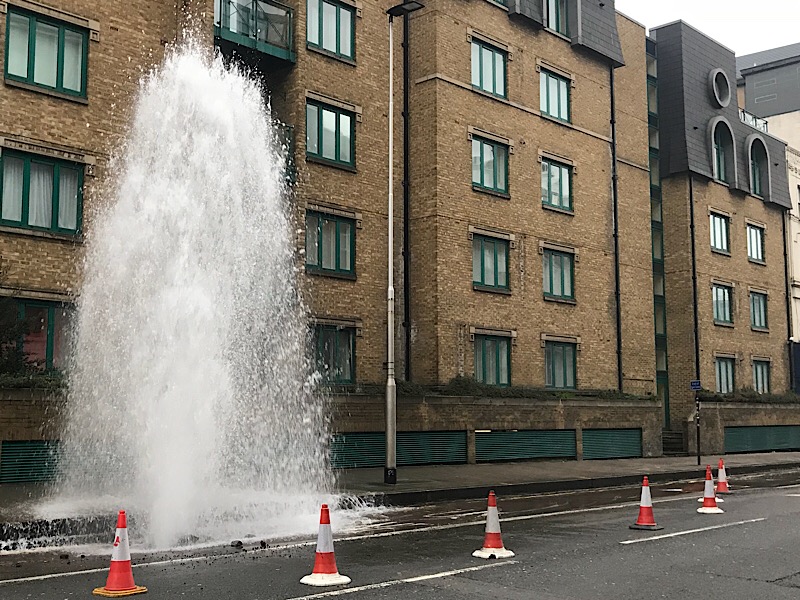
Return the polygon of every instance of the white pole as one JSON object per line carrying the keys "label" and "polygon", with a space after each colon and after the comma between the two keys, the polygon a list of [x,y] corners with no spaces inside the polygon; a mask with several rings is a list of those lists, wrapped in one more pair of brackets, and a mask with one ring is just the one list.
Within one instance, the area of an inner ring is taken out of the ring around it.
{"label": "white pole", "polygon": [[387,371],[386,394],[386,463],[384,477],[384,482],[388,484],[396,484],[396,393],[394,347],[394,316],[395,306],[393,276],[393,114],[394,105],[393,98],[393,18],[390,14],[389,19],[389,94],[388,127],[388,276],[387,299]]}

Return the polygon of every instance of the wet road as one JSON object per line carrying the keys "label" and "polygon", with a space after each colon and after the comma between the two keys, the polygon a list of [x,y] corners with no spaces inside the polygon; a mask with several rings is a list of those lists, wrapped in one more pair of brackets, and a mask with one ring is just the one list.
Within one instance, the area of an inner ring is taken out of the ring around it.
{"label": "wet road", "polygon": [[[657,532],[630,531],[627,526],[636,519],[639,488],[499,499],[505,545],[518,555],[511,560],[483,561],[470,556],[483,543],[483,502],[444,503],[385,513],[380,521],[357,532],[335,532],[336,556],[340,571],[354,580],[345,588],[313,588],[299,584],[299,579],[311,571],[315,540],[301,540],[261,549],[255,540],[243,550],[221,547],[200,552],[134,555],[136,584],[149,586],[148,598],[197,598],[288,599],[348,596],[354,599],[543,599],[547,600],[671,598],[779,599],[800,597],[800,562],[796,557],[800,534],[800,471],[735,480],[736,494],[725,497],[722,515],[698,515],[696,510],[703,483],[665,485],[653,489],[655,518],[665,529]],[[37,598],[49,599],[88,598],[93,588],[104,583],[109,558],[84,556],[64,551],[0,555],[0,599]],[[52,577],[58,571],[71,571],[68,575]]]}

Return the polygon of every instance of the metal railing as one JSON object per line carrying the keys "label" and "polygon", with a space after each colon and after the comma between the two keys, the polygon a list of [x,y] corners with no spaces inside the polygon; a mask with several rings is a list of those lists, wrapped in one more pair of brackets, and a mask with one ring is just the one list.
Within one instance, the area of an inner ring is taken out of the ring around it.
{"label": "metal railing", "polygon": [[768,123],[766,119],[760,118],[750,113],[745,110],[740,108],[739,113],[740,120],[750,126],[765,133],[768,133]]}
{"label": "metal railing", "polygon": [[215,0],[215,25],[230,32],[247,37],[254,40],[291,51],[293,50],[292,36],[293,24],[293,9],[273,0]]}

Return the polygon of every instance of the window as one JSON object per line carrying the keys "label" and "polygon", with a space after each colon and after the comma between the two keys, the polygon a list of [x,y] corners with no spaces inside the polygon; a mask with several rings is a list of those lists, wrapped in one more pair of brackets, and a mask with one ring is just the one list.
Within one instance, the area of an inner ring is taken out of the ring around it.
{"label": "window", "polygon": [[540,109],[543,114],[568,122],[570,121],[570,81],[549,71],[542,69],[540,80]]}
{"label": "window", "polygon": [[750,261],[759,262],[764,262],[764,229],[755,225],[747,224],[747,236],[748,258]]}
{"label": "window", "polygon": [[545,249],[543,253],[543,288],[545,298],[574,299],[573,276],[574,271],[573,264],[574,257],[572,254]]}
{"label": "window", "polygon": [[353,383],[355,379],[354,369],[355,339],[355,328],[351,327],[332,325],[316,325],[314,333],[317,367],[325,383],[342,384]]}
{"label": "window", "polygon": [[32,13],[16,10],[9,7],[7,20],[6,75],[8,79],[78,97],[86,97],[86,73],[89,31]]}
{"label": "window", "polygon": [[716,392],[725,394],[732,393],[735,389],[735,359],[727,357],[717,357],[715,360],[716,386]]}
{"label": "window", "polygon": [[754,360],[753,363],[753,382],[755,391],[761,394],[770,393],[770,361]]}
{"label": "window", "polygon": [[511,348],[509,338],[503,337],[476,335],[474,343],[475,377],[477,381],[488,385],[505,386],[510,386],[510,368]]}
{"label": "window", "polygon": [[726,183],[730,183],[730,177],[733,171],[733,144],[731,134],[727,126],[720,122],[714,127],[713,144],[714,177],[718,180]]}
{"label": "window", "polygon": [[506,98],[506,67],[507,53],[504,51],[474,39],[471,45],[471,74],[473,87],[500,97]]}
{"label": "window", "polygon": [[558,208],[572,212],[572,197],[571,188],[572,168],[568,166],[546,159],[542,159],[541,188],[542,203],[547,206]]}
{"label": "window", "polygon": [[327,51],[337,56],[350,59],[354,59],[355,32],[354,23],[355,10],[350,6],[324,0],[308,0],[307,7],[307,42],[309,46]]}
{"label": "window", "polygon": [[508,192],[508,145],[473,136],[472,143],[472,182],[474,187],[504,194]]}
{"label": "window", "polygon": [[768,174],[767,158],[765,149],[763,145],[760,141],[754,141],[751,147],[751,191],[753,195],[761,197],[765,196],[764,192],[768,184],[767,174]]}
{"label": "window", "polygon": [[25,356],[26,361],[39,370],[63,369],[68,346],[67,339],[72,311],[70,307],[60,304],[36,301],[21,301],[17,305],[18,309],[17,318],[24,322],[24,333],[20,342],[22,351]]}
{"label": "window", "polygon": [[350,275],[355,275],[355,222],[350,219],[312,212],[308,211],[306,217],[306,266],[308,270],[316,272]]}
{"label": "window", "polygon": [[3,150],[0,160],[2,164],[2,180],[0,184],[0,223],[10,226],[64,233],[77,233],[81,229],[83,172],[82,165],[49,158]]}
{"label": "window", "polygon": [[306,152],[307,156],[335,164],[354,167],[354,138],[355,118],[352,112],[322,104],[317,102],[308,101],[306,108],[306,127],[307,143]]}
{"label": "window", "polygon": [[508,289],[508,241],[504,240],[477,235],[473,235],[473,284],[477,286],[492,288]]}
{"label": "window", "polygon": [[725,253],[729,253],[729,217],[714,213],[710,213],[710,232],[711,248],[716,251]]}
{"label": "window", "polygon": [[547,0],[546,5],[546,22],[548,28],[564,35],[567,35],[567,7],[566,0]]}
{"label": "window", "polygon": [[733,288],[724,285],[712,284],[713,310],[713,318],[715,322],[729,324],[733,322],[732,313],[732,300]]}
{"label": "window", "polygon": [[576,371],[576,344],[567,343],[545,342],[545,351],[546,387],[558,389],[575,389]]}
{"label": "window", "polygon": [[764,329],[768,328],[767,311],[767,295],[763,293],[751,292],[750,297],[751,328]]}

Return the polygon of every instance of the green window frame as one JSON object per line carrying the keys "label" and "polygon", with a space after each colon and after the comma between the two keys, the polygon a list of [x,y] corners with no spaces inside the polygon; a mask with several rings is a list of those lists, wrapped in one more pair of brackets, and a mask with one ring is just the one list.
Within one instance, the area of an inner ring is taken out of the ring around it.
{"label": "green window frame", "polygon": [[727,139],[723,138],[723,125],[717,124],[714,130],[713,141],[713,150],[714,166],[715,170],[714,175],[717,180],[727,183],[729,183],[726,163],[727,159],[726,153],[730,150],[728,147]]}
{"label": "green window frame", "polygon": [[751,224],[747,224],[747,243],[748,259],[752,262],[764,263],[764,228]]}
{"label": "green window frame", "polygon": [[543,158],[541,161],[541,194],[542,204],[549,207],[553,207],[571,212],[573,211],[572,196],[572,179],[573,171],[572,167],[558,162]]}
{"label": "green window frame", "polygon": [[545,383],[547,388],[556,389],[576,389],[576,381],[577,377],[576,364],[576,355],[577,347],[575,343],[549,342],[545,342]]}
{"label": "green window frame", "polygon": [[355,276],[355,234],[356,224],[353,219],[311,211],[306,212],[306,271],[351,276]]}
{"label": "green window frame", "polygon": [[26,322],[26,330],[20,342],[21,348],[28,358],[39,370],[46,371],[60,370],[64,367],[67,352],[69,324],[72,314],[72,309],[69,305],[57,303],[38,301],[18,301],[18,319]]}
{"label": "green window frame", "polygon": [[770,393],[770,387],[771,365],[769,361],[757,360],[753,360],[753,386],[755,391],[760,394],[766,394]]}
{"label": "green window frame", "polygon": [[546,249],[543,252],[543,287],[544,297],[558,299],[574,300],[574,255],[570,253]]}
{"label": "green window frame", "polygon": [[750,148],[751,189],[751,193],[756,196],[763,198],[765,195],[764,185],[768,185],[768,177],[769,170],[766,151],[765,147],[760,140],[754,140]]}
{"label": "green window frame", "polygon": [[314,344],[317,369],[321,376],[322,382],[328,384],[350,384],[355,382],[355,328],[351,326],[330,325],[326,324],[314,326]]}
{"label": "green window frame", "polygon": [[12,227],[66,234],[79,234],[82,226],[83,165],[48,157],[18,152],[4,149],[0,157],[0,224]]}
{"label": "green window frame", "polygon": [[306,156],[322,162],[336,166],[355,168],[355,116],[353,112],[312,100],[307,100],[306,107]]}
{"label": "green window frame", "polygon": [[570,94],[571,82],[566,78],[562,77],[544,69],[541,69],[540,78],[540,109],[542,114],[570,123],[571,117]]}
{"label": "green window frame", "polygon": [[751,172],[752,190],[752,194],[756,196],[763,196],[762,192],[761,175],[762,177],[761,166],[754,153],[751,159]]}
{"label": "green window frame", "polygon": [[507,337],[483,335],[475,335],[474,344],[475,381],[489,385],[501,387],[507,387],[511,385],[511,339]]}
{"label": "green window frame", "polygon": [[508,159],[509,149],[508,145],[495,141],[473,136],[472,141],[472,180],[473,188],[504,194],[508,194]]}
{"label": "green window frame", "polygon": [[755,329],[768,329],[768,304],[767,306],[768,299],[767,294],[758,292],[750,291],[750,305],[751,327]]}
{"label": "green window frame", "polygon": [[710,242],[712,250],[724,253],[729,253],[730,223],[729,217],[717,213],[711,212],[709,217],[710,227]]}
{"label": "green window frame", "polygon": [[733,320],[732,308],[733,288],[725,285],[712,284],[713,318],[715,323],[732,324]]}
{"label": "green window frame", "polygon": [[355,56],[355,26],[356,16],[354,7],[344,4],[327,0],[307,0],[307,45],[312,48],[319,49],[338,57],[354,60]]}
{"label": "green window frame", "polygon": [[563,35],[568,35],[567,0],[547,0],[546,5],[546,27]]}
{"label": "green window frame", "polygon": [[716,392],[724,394],[735,392],[735,359],[730,357],[715,357]]}
{"label": "green window frame", "polygon": [[507,52],[473,37],[471,44],[471,81],[473,88],[481,90],[493,95],[503,98],[507,98]]}
{"label": "green window frame", "polygon": [[509,244],[507,240],[474,234],[472,242],[473,254],[473,286],[481,288],[508,290],[509,286],[508,274],[509,270]]}
{"label": "green window frame", "polygon": [[70,96],[86,98],[88,51],[89,36],[88,30],[59,21],[36,13],[9,6],[6,19],[5,66],[5,75],[6,79],[53,91]]}

